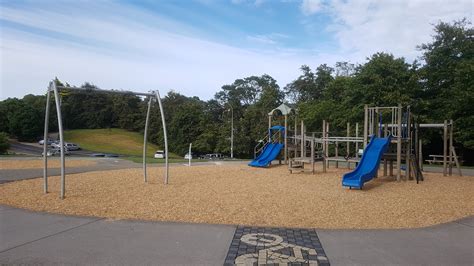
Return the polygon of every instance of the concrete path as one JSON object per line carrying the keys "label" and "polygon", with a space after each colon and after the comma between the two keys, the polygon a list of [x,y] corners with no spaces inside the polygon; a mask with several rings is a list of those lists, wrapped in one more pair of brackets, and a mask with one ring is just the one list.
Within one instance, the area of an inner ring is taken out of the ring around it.
{"label": "concrete path", "polygon": [[[0,264],[122,264],[199,265],[222,265],[229,251],[237,226],[137,221],[115,221],[92,217],[75,217],[33,212],[0,205]],[[316,230],[318,236],[329,262],[334,265],[377,265],[400,264],[439,265],[474,265],[474,216],[459,221],[421,229],[399,230]]]}
{"label": "concrete path", "polygon": [[[136,163],[128,160],[117,158],[106,158],[77,157],[73,158],[67,158],[67,160],[92,160],[96,162],[96,164],[78,167],[66,167],[66,174],[72,174],[96,171],[101,171],[136,168],[141,168],[143,167],[142,163]],[[19,169],[0,169],[0,184],[13,181],[43,177],[43,168]],[[192,165],[203,165],[226,164],[246,164],[246,161],[206,161],[204,162],[193,162]],[[48,176],[56,176],[60,175],[60,168],[48,168]],[[13,157],[4,159],[11,160],[31,160],[31,157]],[[150,163],[146,166],[150,168],[155,167],[164,167],[164,164]],[[186,163],[170,163],[171,168],[172,167],[188,165]],[[55,160],[59,160],[56,157]]]}
{"label": "concrete path", "polygon": [[333,265],[411,265],[474,265],[474,217],[470,217],[455,222],[417,229],[387,230],[316,230],[328,258]]}
{"label": "concrete path", "polygon": [[133,221],[112,221],[99,218],[75,217],[37,213],[5,207],[0,208],[0,264],[82,264],[161,265],[222,265],[235,230],[234,226],[217,225],[143,222]]}
{"label": "concrete path", "polygon": [[[94,160],[96,164],[86,166],[76,167],[66,167],[66,174],[82,173],[85,172],[95,171],[112,170],[121,169],[138,168],[142,167],[142,163],[135,163],[127,160],[114,158],[92,158],[67,158],[67,160]],[[12,181],[35,178],[43,176],[43,168],[33,168],[31,169],[0,169],[0,184]],[[60,168],[48,168],[48,176],[55,176],[60,175]],[[10,158],[13,159],[26,160],[32,158],[25,157],[27,158]]]}

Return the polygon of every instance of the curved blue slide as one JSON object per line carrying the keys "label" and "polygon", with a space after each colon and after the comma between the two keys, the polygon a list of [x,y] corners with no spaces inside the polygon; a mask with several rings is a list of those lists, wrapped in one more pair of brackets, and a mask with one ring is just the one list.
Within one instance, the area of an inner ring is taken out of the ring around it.
{"label": "curved blue slide", "polygon": [[279,155],[281,151],[284,146],[284,144],[276,143],[268,143],[265,148],[263,152],[255,159],[248,164],[249,166],[258,167],[266,167]]}
{"label": "curved blue slide", "polygon": [[369,181],[374,178],[378,170],[383,153],[387,150],[391,140],[390,136],[386,138],[378,138],[373,136],[370,142],[364,151],[361,160],[355,170],[344,175],[342,181],[342,185],[352,188],[357,188],[362,189],[364,183]]}

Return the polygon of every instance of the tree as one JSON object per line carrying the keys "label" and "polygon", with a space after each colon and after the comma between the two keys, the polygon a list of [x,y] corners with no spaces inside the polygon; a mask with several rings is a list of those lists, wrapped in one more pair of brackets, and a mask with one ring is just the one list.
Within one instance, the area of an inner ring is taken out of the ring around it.
{"label": "tree", "polygon": [[453,118],[455,121],[455,138],[467,148],[474,149],[474,52],[474,29],[469,21],[465,19],[451,23],[440,22],[435,27],[435,34],[431,43],[423,44],[418,48],[424,53],[421,59],[425,61],[425,65],[420,69],[420,75],[424,92],[423,98],[427,101],[425,112],[428,119],[440,121],[441,120]]}
{"label": "tree", "polygon": [[8,140],[8,135],[4,132],[0,132],[0,154],[5,154],[10,146]]}
{"label": "tree", "polygon": [[322,64],[315,69],[317,70],[313,73],[308,65],[304,65],[300,68],[303,73],[295,80],[289,84],[285,87],[285,91],[291,100],[297,103],[302,102],[315,100],[316,101],[321,100],[322,96],[324,92],[332,81],[334,79],[332,75],[335,70],[325,64]]}

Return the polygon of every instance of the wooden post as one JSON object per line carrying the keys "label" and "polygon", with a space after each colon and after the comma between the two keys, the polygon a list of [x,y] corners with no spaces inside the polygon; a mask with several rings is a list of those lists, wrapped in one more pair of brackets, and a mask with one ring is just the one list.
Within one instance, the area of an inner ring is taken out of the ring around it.
{"label": "wooden post", "polygon": [[293,141],[294,141],[295,147],[295,157],[297,157],[297,148],[296,150],[297,144],[297,138],[296,138],[298,134],[297,133],[297,118],[295,115],[295,122],[294,126],[295,134],[294,132],[295,137]]}
{"label": "wooden post", "polygon": [[[349,162],[350,154],[350,143],[348,139],[346,143],[347,164],[347,168],[350,169],[350,160]],[[350,135],[350,123],[347,123],[347,136],[349,139]]]}
{"label": "wooden post", "polygon": [[304,134],[305,134],[304,131],[304,122],[305,121],[301,120],[301,158],[305,157],[306,155],[305,151]]}
{"label": "wooden post", "polygon": [[411,172],[410,169],[411,149],[411,145],[412,135],[410,124],[411,126],[411,115],[409,109],[409,107],[407,107],[406,124],[406,129],[407,135],[405,136],[409,139],[406,140],[406,150],[405,148],[406,155],[405,153],[406,159],[406,174],[407,180],[411,180],[412,178]]}
{"label": "wooden post", "polygon": [[[326,158],[330,157],[329,156],[329,141],[327,141],[326,144]],[[329,138],[329,122],[326,122],[326,137]],[[329,160],[326,160],[326,167],[329,168]]]}
{"label": "wooden post", "polygon": [[323,166],[323,172],[326,173],[326,142],[325,137],[326,139],[326,122],[327,121],[323,120],[323,128],[322,132],[323,142],[322,146],[323,150],[323,162],[322,160]]}
{"label": "wooden post", "polygon": [[[360,142],[356,141],[355,146],[355,151],[356,155],[355,156],[357,160],[359,157],[358,153],[359,151],[359,143]],[[360,124],[356,123],[355,128],[355,136],[357,140],[358,137],[359,125]]]}
{"label": "wooden post", "polygon": [[337,141],[336,140],[335,147],[335,154],[336,162],[335,160],[336,168],[338,168],[338,154],[339,156],[338,151],[338,146],[339,142]]}
{"label": "wooden post", "polygon": [[455,162],[458,170],[459,176],[462,176],[462,172],[461,170],[459,161],[458,161],[456,153],[454,148],[453,147],[452,151]]}
{"label": "wooden post", "polygon": [[380,131],[379,118],[379,111],[378,107],[376,107],[374,115],[374,121],[376,133],[375,131],[374,135],[376,135],[377,137],[381,137]]}
{"label": "wooden post", "polygon": [[453,159],[452,150],[454,149],[453,144],[453,120],[450,120],[449,133],[449,153],[449,176],[453,175],[452,174],[453,163]]}
{"label": "wooden post", "polygon": [[443,176],[446,176],[447,174],[447,158],[448,134],[447,124],[447,120],[444,120],[444,124],[443,145]]}
{"label": "wooden post", "polygon": [[422,146],[422,142],[420,139],[418,144],[419,146],[418,150],[419,149],[418,151],[420,152],[418,154],[419,158],[418,157],[419,161],[420,170],[423,171],[423,157]]}
{"label": "wooden post", "polygon": [[363,148],[365,149],[367,145],[368,137],[368,105],[365,105],[364,108],[364,130],[363,135],[364,139]]}
{"label": "wooden post", "polygon": [[390,160],[389,163],[389,176],[392,177],[393,175],[393,160]]}
{"label": "wooden post", "polygon": [[402,140],[401,136],[402,132],[402,118],[401,120],[402,114],[402,109],[401,104],[399,104],[397,109],[398,115],[397,119],[398,124],[397,135],[397,164],[396,162],[397,168],[397,181],[400,181],[401,179],[401,158]]}

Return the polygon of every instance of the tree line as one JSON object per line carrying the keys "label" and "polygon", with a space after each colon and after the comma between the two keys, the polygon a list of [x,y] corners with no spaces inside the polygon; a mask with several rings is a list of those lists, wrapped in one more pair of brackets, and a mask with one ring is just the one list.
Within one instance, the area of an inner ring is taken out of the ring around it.
{"label": "tree line", "polygon": [[[472,158],[474,147],[474,30],[467,19],[449,23],[441,22],[434,26],[434,34],[431,42],[418,45],[421,56],[412,63],[388,53],[376,53],[367,58],[365,63],[356,65],[346,62],[338,62],[333,67],[323,63],[314,70],[306,65],[301,66],[301,75],[281,89],[270,75],[252,76],[236,80],[230,84],[222,86],[212,99],[205,101],[195,97],[188,97],[173,91],[169,92],[163,99],[170,151],[183,155],[191,141],[195,151],[203,153],[219,152],[230,154],[231,112],[234,118],[234,153],[236,157],[248,158],[252,156],[254,146],[264,135],[268,126],[267,113],[285,101],[298,110],[298,117],[304,119],[309,131],[320,131],[323,119],[331,122],[333,130],[344,130],[347,122],[362,124],[364,105],[383,106],[410,105],[417,122],[439,123],[447,119],[453,119],[455,124],[455,140],[460,153]],[[66,91],[61,94],[64,129],[95,128],[119,128],[140,132],[144,129],[148,98],[129,95],[97,93],[94,85],[87,83],[81,87],[90,89],[84,92]],[[0,102],[0,131],[20,140],[30,141],[42,139],[46,96],[25,95],[22,99],[10,98]],[[164,143],[158,106],[154,103],[150,122],[149,141],[158,144]],[[441,133],[428,130],[423,137],[428,149],[441,149]],[[57,118],[53,110],[50,123],[51,131],[57,130]],[[59,85],[63,82],[56,80]]]}

